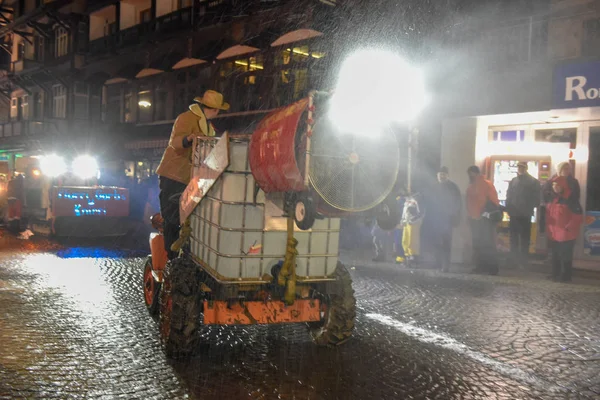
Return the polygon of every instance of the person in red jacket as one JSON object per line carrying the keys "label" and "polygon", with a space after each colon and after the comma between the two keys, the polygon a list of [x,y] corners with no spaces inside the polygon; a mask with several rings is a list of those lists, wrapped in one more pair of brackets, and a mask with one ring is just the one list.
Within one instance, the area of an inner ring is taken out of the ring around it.
{"label": "person in red jacket", "polygon": [[546,228],[552,255],[552,279],[556,281],[571,282],[574,245],[579,234],[583,219],[582,209],[577,198],[572,191],[566,176],[559,176],[552,180],[552,186],[553,194],[551,200],[547,205],[546,218]]}
{"label": "person in red jacket", "polygon": [[466,192],[466,202],[467,214],[471,230],[475,268],[472,273],[486,273],[492,275],[497,275],[499,271],[497,249],[496,251],[495,234],[496,226],[499,220],[491,217],[493,213],[495,217],[502,216],[499,206],[497,191],[492,183],[484,178],[478,166],[470,166],[467,171],[470,183]]}

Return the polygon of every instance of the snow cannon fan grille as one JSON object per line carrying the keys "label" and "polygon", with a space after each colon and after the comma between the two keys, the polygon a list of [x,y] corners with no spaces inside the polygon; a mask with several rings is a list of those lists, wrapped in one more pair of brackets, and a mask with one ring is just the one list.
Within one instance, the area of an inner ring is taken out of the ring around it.
{"label": "snow cannon fan grille", "polygon": [[328,118],[322,117],[314,124],[311,145],[309,172],[309,179],[313,188],[327,204],[339,210],[349,212],[359,212],[368,210],[376,206],[389,196],[395,185],[400,167],[400,152],[398,141],[390,128],[377,133],[365,132],[358,134],[342,134],[333,125]]}

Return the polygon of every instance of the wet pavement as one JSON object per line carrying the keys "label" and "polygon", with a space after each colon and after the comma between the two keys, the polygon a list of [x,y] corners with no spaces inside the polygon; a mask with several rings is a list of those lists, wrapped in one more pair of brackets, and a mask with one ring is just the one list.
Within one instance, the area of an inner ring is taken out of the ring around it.
{"label": "wet pavement", "polygon": [[213,399],[360,399],[459,398],[463,399],[600,398],[600,285],[560,284],[539,280],[402,270],[392,265],[373,266],[345,259],[350,266],[359,307],[355,337],[337,349],[315,348],[303,326],[274,326],[211,328],[205,330],[205,344],[196,358],[186,363],[169,363],[161,351],[156,324],[147,314],[141,294],[143,252],[116,250],[113,245],[99,248],[57,246],[45,241],[0,241],[0,349],[0,398]]}

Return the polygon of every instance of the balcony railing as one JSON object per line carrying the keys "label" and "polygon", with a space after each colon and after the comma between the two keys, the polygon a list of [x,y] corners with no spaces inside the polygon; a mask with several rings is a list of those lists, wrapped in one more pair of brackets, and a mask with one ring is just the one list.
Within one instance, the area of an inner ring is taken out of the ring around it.
{"label": "balcony railing", "polygon": [[188,8],[181,9],[177,11],[160,17],[156,19],[155,24],[156,32],[163,34],[169,33],[180,30],[183,28],[190,27],[192,26],[192,7]]}
{"label": "balcony railing", "polygon": [[0,138],[8,138],[22,136],[39,136],[57,132],[57,121],[39,120],[23,120],[19,121],[15,121],[0,123]]}
{"label": "balcony railing", "polygon": [[163,35],[192,28],[192,8],[184,8],[160,17],[153,21],[142,23],[101,38],[90,41],[89,46],[89,53],[96,54],[113,50],[117,48],[124,47],[137,44],[144,40],[154,36]]}
{"label": "balcony railing", "polygon": [[104,53],[116,48],[118,41],[118,37],[115,33],[115,35],[111,35],[96,39],[89,42],[89,52],[92,54]]}
{"label": "balcony railing", "polygon": [[[186,29],[203,27],[230,20],[237,16],[248,15],[254,2],[241,2],[233,0],[200,0],[196,7],[184,8],[159,17],[152,21],[136,25],[107,36],[90,41],[89,46],[89,53],[94,54],[110,51],[114,49],[139,43],[144,39],[154,36],[158,37]],[[277,0],[264,3],[260,7],[267,9],[289,0]]]}
{"label": "balcony railing", "polygon": [[65,54],[58,57],[54,55],[56,50],[55,47],[54,42],[52,42],[44,48],[44,51],[41,56],[40,53],[36,53],[33,57],[29,57],[21,56],[21,59],[10,62],[10,73],[18,73],[37,68],[43,65],[46,66],[59,64],[69,60],[73,53],[69,51]]}

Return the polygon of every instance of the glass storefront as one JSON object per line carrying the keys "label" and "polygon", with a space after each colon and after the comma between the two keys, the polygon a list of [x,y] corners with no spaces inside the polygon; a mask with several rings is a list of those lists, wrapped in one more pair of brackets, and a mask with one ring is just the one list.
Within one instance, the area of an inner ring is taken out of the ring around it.
{"label": "glass storefront", "polygon": [[[479,133],[476,159],[484,165],[485,173],[497,189],[500,202],[504,203],[509,182],[516,176],[516,166],[519,161],[527,161],[529,173],[543,183],[557,174],[556,168],[559,163],[568,161],[571,165],[574,176],[579,182],[581,189],[581,204],[584,209],[584,222],[581,234],[576,244],[575,257],[584,263],[588,260],[596,262],[600,259],[600,120],[596,121],[570,122],[547,124],[534,123],[528,124],[488,126],[487,137]],[[533,216],[532,242],[537,242],[535,250],[532,243],[532,252],[546,252],[545,239],[536,226],[537,212]],[[499,226],[498,244],[508,246],[507,216]]]}

